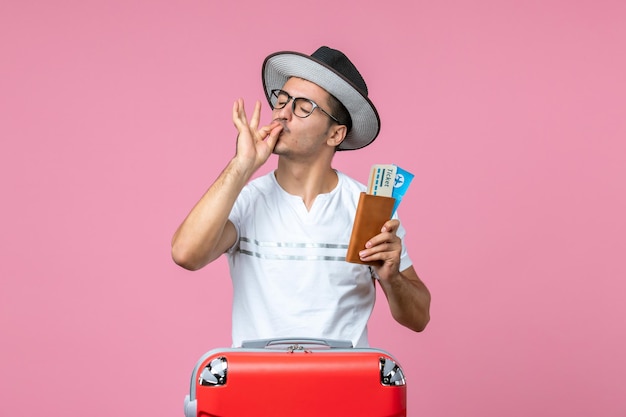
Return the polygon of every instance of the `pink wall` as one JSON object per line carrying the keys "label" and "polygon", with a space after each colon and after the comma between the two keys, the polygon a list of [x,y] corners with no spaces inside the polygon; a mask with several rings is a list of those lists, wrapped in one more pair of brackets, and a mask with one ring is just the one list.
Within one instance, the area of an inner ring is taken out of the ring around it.
{"label": "pink wall", "polygon": [[426,332],[416,335],[394,324],[381,298],[371,325],[371,343],[396,354],[409,377],[409,416],[520,416],[621,417],[626,415],[625,237],[626,229],[626,7],[624,1],[458,1],[387,3],[320,1],[305,3],[279,2],[147,1],[24,1],[0,4],[0,188],[2,192],[0,286],[0,416],[88,416],[99,417],[142,415],[180,416],[192,366],[204,351],[229,344],[230,285],[224,260],[193,274],[174,267],[169,256],[169,240],[175,227],[233,154],[235,133],[229,117],[233,100],[242,95],[249,104],[261,98],[260,63],[267,54],[284,48],[311,52],[323,43],[346,51],[362,70],[382,117],[382,135],[369,149],[337,155],[336,167],[364,181],[371,164],[394,162],[417,175],[399,212],[411,233],[407,240],[418,271],[433,292],[432,321]]}

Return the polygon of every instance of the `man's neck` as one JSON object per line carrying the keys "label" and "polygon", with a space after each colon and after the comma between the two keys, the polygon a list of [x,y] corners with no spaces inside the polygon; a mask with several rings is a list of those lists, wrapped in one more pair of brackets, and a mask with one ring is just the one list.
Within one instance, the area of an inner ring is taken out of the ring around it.
{"label": "man's neck", "polygon": [[310,209],[316,197],[321,194],[328,193],[336,187],[338,182],[338,177],[336,171],[331,167],[329,162],[315,165],[289,162],[279,157],[278,166],[274,174],[279,184],[284,190],[290,194],[301,197],[307,209]]}

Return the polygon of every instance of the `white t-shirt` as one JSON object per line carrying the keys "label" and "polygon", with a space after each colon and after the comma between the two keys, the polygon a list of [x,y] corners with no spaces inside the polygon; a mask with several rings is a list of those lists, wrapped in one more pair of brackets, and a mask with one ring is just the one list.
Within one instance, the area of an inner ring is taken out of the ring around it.
{"label": "white t-shirt", "polygon": [[[234,347],[247,340],[287,337],[305,337],[349,340],[357,347],[368,347],[367,323],[374,305],[376,292],[370,267],[346,262],[345,258],[359,195],[367,187],[338,171],[338,185],[330,193],[318,195],[309,211],[302,199],[283,191],[272,172],[250,182],[241,192],[229,216],[238,231],[238,241],[227,253],[233,285],[232,338]],[[408,268],[412,263],[403,247],[400,270]],[[403,238],[406,231],[401,227],[397,234]]]}

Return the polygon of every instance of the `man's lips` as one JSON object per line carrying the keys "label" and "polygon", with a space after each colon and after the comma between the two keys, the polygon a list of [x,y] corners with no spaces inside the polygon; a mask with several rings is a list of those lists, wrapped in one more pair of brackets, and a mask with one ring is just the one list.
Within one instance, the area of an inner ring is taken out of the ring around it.
{"label": "man's lips", "polygon": [[282,130],[280,134],[281,135],[284,133],[289,133],[289,129],[288,129],[284,120],[278,119],[274,119],[273,122],[277,122],[278,123],[282,126]]}

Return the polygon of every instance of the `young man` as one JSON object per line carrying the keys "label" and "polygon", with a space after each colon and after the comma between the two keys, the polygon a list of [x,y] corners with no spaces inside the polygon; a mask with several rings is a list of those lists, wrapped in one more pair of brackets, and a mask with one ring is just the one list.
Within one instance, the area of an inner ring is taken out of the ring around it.
{"label": "young man", "polygon": [[[346,262],[345,258],[359,195],[366,187],[331,167],[336,150],[354,150],[368,145],[377,137],[380,127],[378,113],[369,99],[366,84],[356,68],[342,52],[322,46],[310,56],[295,52],[278,52],[267,57],[262,68],[264,89],[273,111],[271,124],[259,127],[261,106],[258,102],[249,121],[241,98],[233,105],[233,121],[238,131],[236,154],[175,232],[172,243],[172,255],[175,262],[186,269],[198,270],[224,254],[228,257],[233,285],[233,346],[240,346],[243,340],[285,337],[307,337],[350,340],[354,346],[368,346],[367,323],[374,305],[376,280],[382,287],[395,320],[414,331],[423,331],[429,320],[430,293],[418,277],[402,242],[405,232],[397,218],[387,221],[378,235],[372,237],[360,253],[362,261],[376,261],[374,267]],[[278,165],[275,171],[249,182],[251,177],[268,159],[272,153],[278,155]]]}

